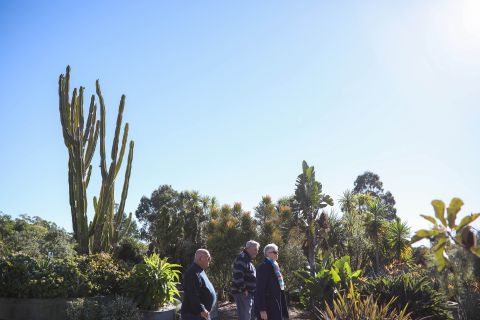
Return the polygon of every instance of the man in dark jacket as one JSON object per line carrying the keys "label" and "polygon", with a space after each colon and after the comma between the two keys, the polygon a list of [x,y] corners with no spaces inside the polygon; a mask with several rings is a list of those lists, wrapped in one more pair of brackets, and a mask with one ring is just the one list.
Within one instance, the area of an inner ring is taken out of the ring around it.
{"label": "man in dark jacket", "polygon": [[236,258],[233,264],[233,270],[231,291],[237,306],[237,315],[239,320],[248,320],[252,319],[252,308],[254,295],[256,287],[256,272],[252,261],[256,256],[259,250],[259,243],[250,239],[246,244],[245,248]]}
{"label": "man in dark jacket", "polygon": [[181,309],[181,316],[182,320],[210,320],[210,312],[216,301],[216,293],[204,270],[208,267],[211,260],[210,253],[204,249],[198,249],[195,254],[194,263],[189,267],[184,276],[184,296]]}

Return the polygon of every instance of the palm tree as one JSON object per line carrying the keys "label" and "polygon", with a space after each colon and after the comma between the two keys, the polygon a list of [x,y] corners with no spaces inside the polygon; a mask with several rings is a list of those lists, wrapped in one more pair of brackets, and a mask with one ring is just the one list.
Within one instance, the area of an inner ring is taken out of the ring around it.
{"label": "palm tree", "polygon": [[405,260],[405,253],[411,248],[409,239],[410,235],[410,227],[408,227],[407,223],[401,221],[398,217],[388,225],[387,230],[387,240],[390,247],[393,250],[395,258],[401,260]]}
{"label": "palm tree", "polygon": [[346,190],[345,192],[344,190],[342,197],[338,200],[340,204],[341,211],[346,214],[350,214],[355,210],[357,209],[358,203],[358,198],[356,194],[350,190]]}
{"label": "palm tree", "polygon": [[333,199],[328,195],[322,193],[322,184],[315,180],[315,174],[314,167],[307,164],[304,160],[302,166],[302,173],[297,177],[295,195],[297,220],[301,228],[305,231],[306,239],[306,253],[310,269],[311,276],[315,276],[316,268],[315,258],[317,251],[320,238],[320,234],[317,229],[320,224],[320,220],[322,216],[319,210],[329,205],[333,207]]}
{"label": "palm tree", "polygon": [[361,213],[361,209],[360,205],[365,206],[366,201],[371,199],[371,195],[361,194],[357,194],[349,190],[345,190],[339,200],[341,210],[344,213],[341,222],[343,228],[342,232],[344,233],[344,246],[347,255],[349,255],[351,259],[351,266],[357,269],[365,269],[367,264],[371,262],[369,258],[371,250],[371,244],[365,235],[364,222],[365,224],[365,215]]}
{"label": "palm tree", "polygon": [[366,232],[368,237],[373,240],[375,255],[375,273],[378,273],[380,264],[379,252],[380,248],[380,239],[383,233],[384,227],[384,222],[386,214],[385,208],[381,202],[378,198],[376,198],[367,202],[367,215],[365,223]]}

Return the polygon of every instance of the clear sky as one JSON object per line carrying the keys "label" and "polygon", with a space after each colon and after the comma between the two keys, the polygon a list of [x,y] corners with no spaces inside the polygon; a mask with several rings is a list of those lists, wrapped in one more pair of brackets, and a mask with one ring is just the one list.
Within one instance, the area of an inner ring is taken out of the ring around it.
{"label": "clear sky", "polygon": [[[162,184],[170,184],[178,190],[197,190],[206,195],[216,196],[221,204],[239,201],[250,211],[267,193],[275,199],[292,193],[303,160],[314,166],[325,191],[337,200],[345,189],[352,189],[355,178],[368,169],[379,174],[386,189],[392,192],[397,202],[398,215],[409,222],[414,230],[427,225],[417,215],[432,213],[430,200],[438,198],[447,202],[456,195],[465,201],[464,214],[480,211],[480,2],[476,1],[189,1],[41,1],[2,0],[0,6],[0,210],[13,216],[24,213],[43,217],[71,230],[67,177],[67,151],[63,143],[58,108],[58,77],[69,63],[72,68],[72,87],[85,86],[87,95],[94,93],[95,80],[100,79],[107,105],[108,129],[107,144],[111,143],[119,98],[124,92],[127,97],[124,119],[130,123],[130,138],[135,141],[134,161],[126,210],[134,212],[141,198]],[[99,191],[99,171],[97,166],[89,191],[89,202]]]}

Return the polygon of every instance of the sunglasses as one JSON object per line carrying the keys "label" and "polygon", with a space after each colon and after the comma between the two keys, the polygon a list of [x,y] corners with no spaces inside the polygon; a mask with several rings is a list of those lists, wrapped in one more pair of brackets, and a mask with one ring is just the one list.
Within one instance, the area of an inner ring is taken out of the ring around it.
{"label": "sunglasses", "polygon": [[268,253],[278,254],[278,251],[271,251]]}

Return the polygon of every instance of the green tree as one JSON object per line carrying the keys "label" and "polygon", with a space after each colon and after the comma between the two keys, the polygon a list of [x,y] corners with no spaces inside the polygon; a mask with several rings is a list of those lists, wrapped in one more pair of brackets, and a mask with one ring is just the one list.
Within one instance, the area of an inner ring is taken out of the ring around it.
{"label": "green tree", "polygon": [[332,257],[334,260],[338,259],[346,254],[347,250],[347,235],[343,221],[334,210],[331,210],[328,216],[329,227],[327,237],[322,240],[321,246],[324,251],[328,253],[328,256]]}
{"label": "green tree", "polygon": [[0,234],[2,234],[0,239],[3,244],[3,251],[6,253],[21,253],[33,257],[45,256],[49,255],[55,257],[64,258],[75,255],[74,246],[74,241],[71,235],[66,232],[63,228],[58,227],[55,223],[47,221],[39,217],[30,217],[27,215],[22,215],[13,221],[10,216],[1,214],[0,217]]}
{"label": "green tree", "polygon": [[326,214],[319,211],[328,206],[333,206],[333,199],[328,195],[322,193],[322,184],[315,179],[315,172],[313,166],[308,166],[307,162],[303,160],[302,167],[302,173],[297,177],[295,193],[296,209],[295,207],[297,222],[305,233],[306,242],[305,247],[306,254],[312,276],[316,274],[316,263],[315,259],[318,252],[320,239],[324,230],[326,218]]}
{"label": "green tree", "polygon": [[369,238],[373,241],[374,250],[375,254],[375,272],[378,273],[380,266],[380,244],[384,233],[386,212],[385,208],[380,200],[377,198],[368,203],[368,211],[365,223],[366,233]]}
{"label": "green tree", "polygon": [[395,205],[396,203],[394,198],[390,191],[384,192],[383,183],[380,179],[379,175],[369,171],[365,172],[357,177],[354,183],[354,188],[353,192],[357,194],[367,194],[371,196],[380,200],[384,209],[387,219],[392,220],[396,217],[396,210]]}
{"label": "green tree", "polygon": [[221,209],[215,208],[212,212],[212,218],[208,224],[207,234],[208,236],[207,247],[212,256],[212,261],[209,270],[209,275],[221,299],[225,298],[230,287],[232,268],[232,264],[236,256],[240,251],[242,247],[248,240],[256,238],[256,226],[254,221],[249,212],[244,212],[237,202],[236,207],[236,214],[231,206],[225,204]]}
{"label": "green tree", "polygon": [[255,207],[255,217],[258,222],[258,240],[262,247],[270,243],[274,243],[281,247],[283,243],[281,225],[281,218],[280,214],[279,209],[272,200],[269,195],[263,197],[257,207]]}
{"label": "green tree", "polygon": [[397,218],[388,224],[386,229],[387,233],[386,235],[389,247],[393,253],[393,257],[398,260],[405,261],[412,256],[412,249],[410,245],[410,229],[406,222],[401,221],[401,219],[397,217]]}
{"label": "green tree", "polygon": [[343,215],[341,219],[341,223],[343,227],[345,246],[345,254],[351,257],[352,268],[366,270],[370,263],[370,252],[373,251],[372,244],[367,238],[365,230],[365,214],[361,210],[362,206],[361,203],[366,203],[367,199],[370,199],[370,196],[362,194],[356,194],[346,189],[339,201]]}
{"label": "green tree", "polygon": [[355,212],[358,206],[358,198],[355,193],[350,190],[346,190],[338,201],[339,201],[341,211],[345,214],[351,215]]}
{"label": "green tree", "polygon": [[136,216],[140,223],[142,223],[141,232],[142,238],[150,243],[151,251],[159,252],[161,256],[169,256],[175,263],[179,263],[185,267],[190,263],[194,253],[197,249],[206,245],[206,230],[211,210],[216,205],[215,200],[201,196],[197,191],[190,191],[178,192],[168,185],[162,185],[158,189],[153,191],[150,198],[142,197],[139,205],[136,211]]}

